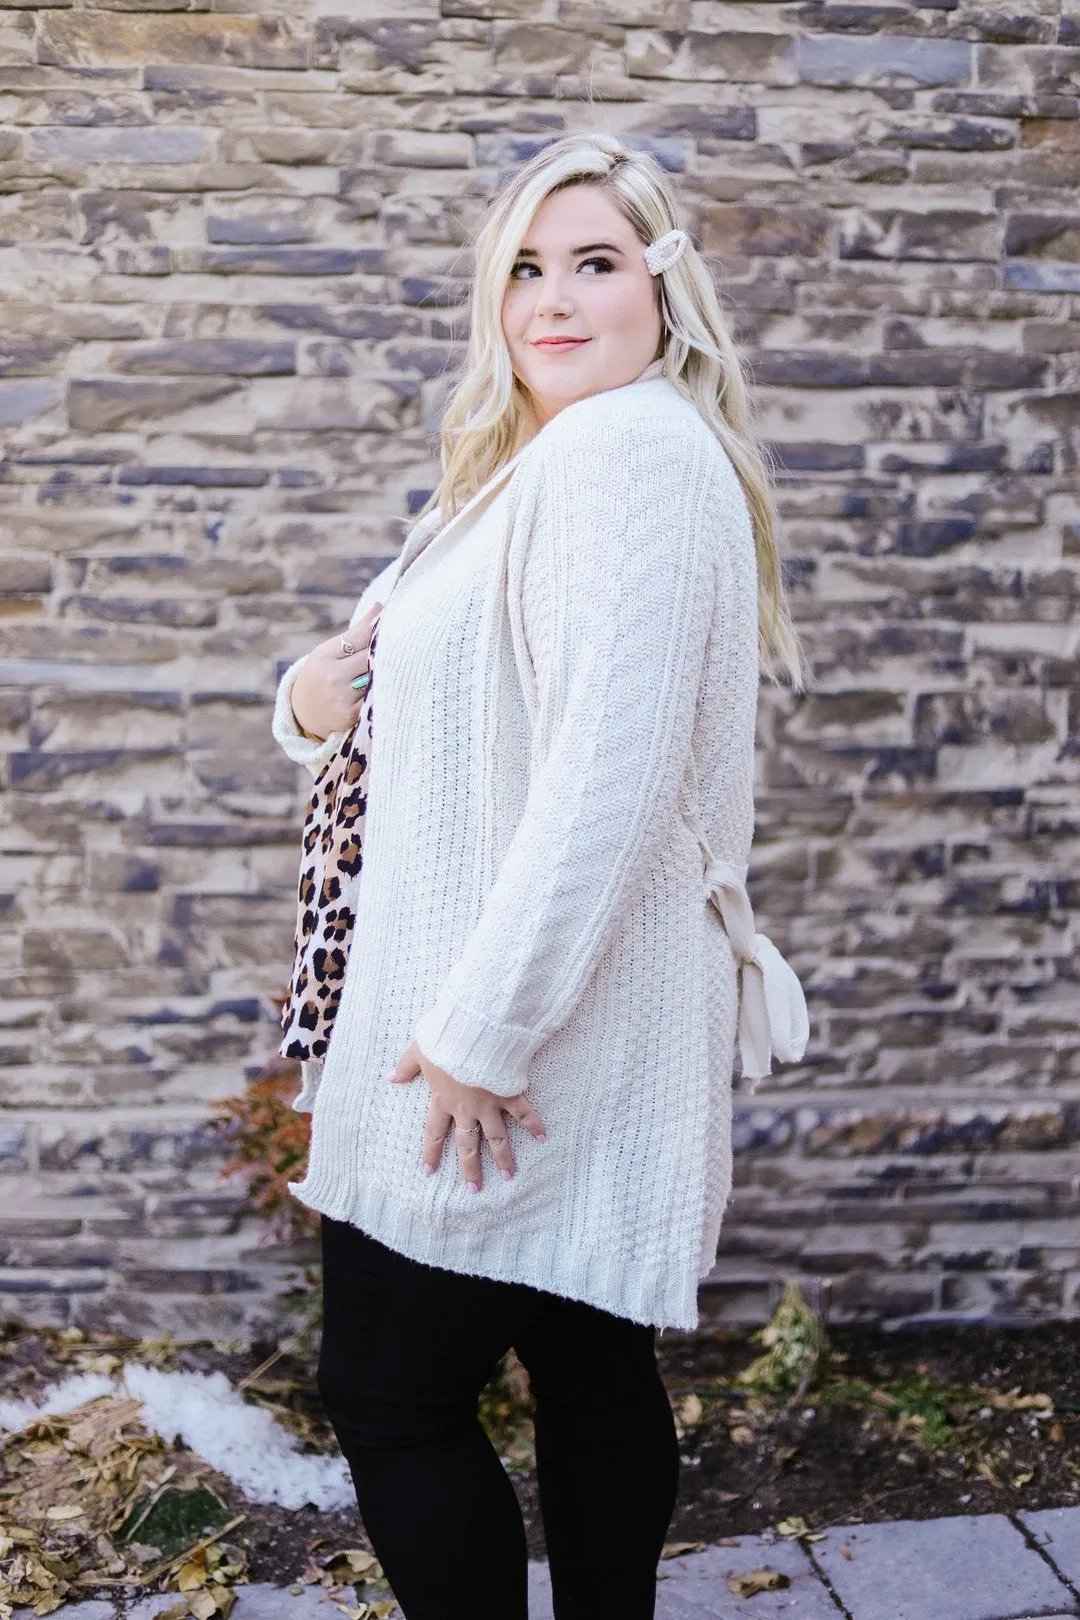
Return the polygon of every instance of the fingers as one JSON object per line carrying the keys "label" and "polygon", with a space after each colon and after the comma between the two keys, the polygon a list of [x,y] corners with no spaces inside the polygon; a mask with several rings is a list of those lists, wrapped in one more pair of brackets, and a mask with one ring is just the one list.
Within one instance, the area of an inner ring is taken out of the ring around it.
{"label": "fingers", "polygon": [[480,1191],[482,1184],[482,1140],[486,1139],[491,1149],[496,1166],[504,1180],[513,1179],[517,1168],[510,1142],[505,1116],[507,1112],[526,1126],[538,1140],[547,1140],[540,1117],[522,1095],[511,1099],[500,1099],[500,1104],[479,1103],[476,1118],[457,1119],[455,1123],[455,1139],[457,1143],[459,1167],[470,1190]]}
{"label": "fingers", "polygon": [[456,1145],[459,1170],[471,1194],[478,1194],[483,1186],[482,1143],[486,1139],[491,1149],[495,1164],[504,1180],[514,1179],[517,1167],[510,1142],[506,1117],[507,1113],[526,1127],[537,1140],[546,1141],[546,1132],[539,1116],[523,1094],[496,1100],[493,1094],[477,1103],[475,1112],[453,1114],[432,1094],[423,1135],[422,1166],[425,1174],[433,1174],[440,1164],[446,1138],[452,1133]]}
{"label": "fingers", "polygon": [[342,641],[359,650],[366,649],[370,643],[374,621],[383,608],[382,602],[374,602],[361,617],[351,622],[344,632],[329,640],[327,645],[336,645],[339,658],[343,654]]}
{"label": "fingers", "polygon": [[369,653],[366,647],[360,649],[354,654],[342,657],[339,649],[339,655],[334,662],[334,674],[348,683],[360,675],[370,673],[370,666]]}
{"label": "fingers", "polygon": [[458,1117],[455,1122],[454,1134],[456,1143],[459,1167],[470,1193],[479,1193],[482,1185],[481,1146],[482,1126],[477,1118]]}
{"label": "fingers", "polygon": [[444,1142],[453,1122],[453,1118],[433,1096],[429,1106],[423,1134],[422,1167],[425,1174],[430,1175],[436,1171],[441,1160]]}
{"label": "fingers", "polygon": [[484,1135],[489,1143],[496,1166],[504,1180],[512,1179],[516,1169],[515,1163],[509,1140],[507,1125],[501,1109],[493,1109],[484,1113],[481,1120]]}
{"label": "fingers", "polygon": [[523,1093],[503,1099],[502,1109],[527,1128],[537,1140],[546,1141],[546,1133],[542,1120]]}

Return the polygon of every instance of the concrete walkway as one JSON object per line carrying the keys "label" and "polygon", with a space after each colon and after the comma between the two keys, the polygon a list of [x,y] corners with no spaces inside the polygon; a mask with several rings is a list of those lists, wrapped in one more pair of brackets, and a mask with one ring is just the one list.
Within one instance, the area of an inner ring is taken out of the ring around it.
{"label": "concrete walkway", "polygon": [[[809,1545],[778,1538],[744,1536],[706,1550],[661,1561],[658,1572],[656,1620],[849,1620],[1059,1620],[1080,1616],[1080,1508],[837,1527]],[[317,1587],[287,1590],[266,1585],[241,1586],[231,1620],[337,1620],[340,1613]],[[742,1598],[731,1592],[726,1577],[765,1568],[789,1577],[788,1586]],[[547,1565],[530,1564],[530,1620],[553,1620]],[[119,1620],[113,1603],[93,1601],[61,1608],[62,1620]],[[178,1601],[174,1594],[143,1599],[127,1608],[124,1620],[146,1620]],[[468,1580],[465,1565],[456,1578]]]}

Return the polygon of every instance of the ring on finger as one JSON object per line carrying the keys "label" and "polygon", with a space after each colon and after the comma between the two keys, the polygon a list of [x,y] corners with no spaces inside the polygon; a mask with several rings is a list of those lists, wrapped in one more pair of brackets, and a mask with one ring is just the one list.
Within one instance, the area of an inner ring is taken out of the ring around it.
{"label": "ring on finger", "polygon": [[474,1135],[478,1134],[481,1126],[477,1125],[472,1127],[466,1127],[456,1126],[456,1133],[461,1134]]}
{"label": "ring on finger", "polygon": [[370,674],[365,672],[351,681],[350,685],[354,690],[363,691],[370,682]]}
{"label": "ring on finger", "polygon": [[344,634],[339,638],[343,656],[352,656],[357,650]]}

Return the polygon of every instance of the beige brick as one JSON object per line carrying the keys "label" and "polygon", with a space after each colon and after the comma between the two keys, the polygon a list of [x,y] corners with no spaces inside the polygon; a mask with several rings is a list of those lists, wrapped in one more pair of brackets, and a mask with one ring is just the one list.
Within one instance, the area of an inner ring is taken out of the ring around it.
{"label": "beige brick", "polygon": [[288,18],[194,13],[146,14],[97,11],[54,12],[45,9],[41,14],[37,61],[56,66],[91,67],[139,63],[179,63],[235,65],[257,68],[305,68],[308,62],[308,43],[304,26]]}

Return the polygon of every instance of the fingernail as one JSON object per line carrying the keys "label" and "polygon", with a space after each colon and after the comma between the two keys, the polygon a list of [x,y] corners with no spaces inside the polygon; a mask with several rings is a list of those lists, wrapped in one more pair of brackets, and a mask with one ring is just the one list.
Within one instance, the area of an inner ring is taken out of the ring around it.
{"label": "fingernail", "polygon": [[383,1077],[385,1082],[392,1083],[396,1080],[396,1069],[390,1069]]}
{"label": "fingernail", "polygon": [[435,1166],[424,1162],[423,1169],[424,1176],[432,1176],[435,1172]]}
{"label": "fingernail", "polygon": [[480,1191],[480,1188],[478,1184],[470,1181],[466,1184],[470,1192],[477,1195]]}
{"label": "fingernail", "polygon": [[546,1142],[547,1138],[546,1132],[542,1132],[538,1134],[536,1139],[541,1142]]}
{"label": "fingernail", "polygon": [[501,1168],[501,1175],[504,1180],[508,1180],[512,1179],[512,1172],[505,1168]]}

